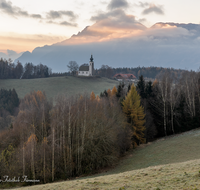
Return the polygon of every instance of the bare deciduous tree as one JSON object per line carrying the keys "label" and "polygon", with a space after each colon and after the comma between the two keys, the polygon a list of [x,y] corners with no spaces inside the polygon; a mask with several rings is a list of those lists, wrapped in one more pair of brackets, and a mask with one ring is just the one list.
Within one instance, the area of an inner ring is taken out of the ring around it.
{"label": "bare deciduous tree", "polygon": [[70,61],[67,66],[69,70],[72,74],[73,76],[76,75],[77,70],[78,72],[79,66],[76,61]]}

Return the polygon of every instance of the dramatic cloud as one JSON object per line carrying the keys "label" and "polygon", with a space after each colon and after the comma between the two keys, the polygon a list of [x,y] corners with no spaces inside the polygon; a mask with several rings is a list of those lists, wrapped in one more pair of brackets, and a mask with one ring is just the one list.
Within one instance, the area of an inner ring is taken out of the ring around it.
{"label": "dramatic cloud", "polygon": [[116,9],[105,13],[100,13],[95,16],[91,17],[91,21],[96,21],[96,23],[91,26],[86,27],[83,31],[79,32],[77,35],[73,35],[72,38],[69,39],[61,43],[61,45],[72,44],[80,44],[85,43],[100,42],[107,41],[115,39],[128,38],[137,35],[143,31],[146,30],[146,27],[140,23],[136,21],[134,16],[132,15],[126,15],[126,13],[121,9]]}
{"label": "dramatic cloud", "polygon": [[[73,35],[70,39],[63,41],[60,45],[80,44],[102,42],[106,42],[115,40],[119,40],[128,42],[133,41],[142,42],[146,43],[146,42],[154,44],[163,44],[168,43],[175,44],[182,41],[183,39],[186,44],[190,41],[194,40],[195,43],[197,38],[199,40],[200,33],[194,31],[199,31],[199,29],[196,25],[186,24],[188,25],[169,23],[158,23],[151,27],[152,28],[147,28],[143,25],[135,20],[134,16],[127,15],[121,10],[115,10],[115,11],[107,13],[108,17],[101,20],[97,20],[97,22],[91,26],[86,27],[83,31],[79,32],[77,35]],[[145,21],[144,19],[141,21]]]}
{"label": "dramatic cloud", "polygon": [[[41,19],[45,21],[47,23],[56,24],[64,26],[78,27],[76,23],[73,22],[79,17],[72,11],[54,11],[52,10],[46,14],[46,19],[44,16],[44,18],[39,14],[30,14],[26,11],[21,9],[20,7],[14,6],[13,7],[12,2],[4,0],[0,0],[0,11],[4,12],[4,13],[17,18],[18,17],[24,17],[36,19]],[[67,18],[64,18],[65,20],[64,22],[63,19],[63,17],[69,17],[68,18],[70,22],[66,21],[66,19]],[[55,22],[51,20],[55,20],[56,19],[62,19],[58,22]]]}
{"label": "dramatic cloud", "polygon": [[109,11],[107,12],[100,12],[90,18],[91,21],[96,21],[96,23],[79,34],[79,35],[92,34],[92,36],[96,36],[98,35],[105,38],[106,40],[105,36],[109,37],[107,39],[115,38],[119,37],[119,38],[131,35],[136,32],[147,29],[146,28],[146,27],[137,21],[136,22],[135,16],[126,14],[123,8],[125,8],[129,7],[129,6],[126,0],[111,0],[110,4],[108,6]]}
{"label": "dramatic cloud", "polygon": [[111,0],[111,1],[108,6],[108,9],[111,10],[121,8],[128,8],[129,6],[128,2],[125,0]]}
{"label": "dramatic cloud", "polygon": [[145,9],[142,13],[142,14],[146,15],[152,13],[161,14],[159,15],[164,15],[163,7],[161,5],[157,6],[154,4],[150,4],[148,8]]}
{"label": "dramatic cloud", "polygon": [[47,18],[52,19],[56,19],[63,18],[63,16],[66,16],[70,18],[70,21],[73,21],[77,19],[78,17],[79,16],[75,15],[73,11],[55,11],[51,10],[51,11],[47,13]]}
{"label": "dramatic cloud", "polygon": [[[127,15],[122,9],[115,9],[117,10],[110,11],[106,13],[100,13],[95,16],[91,17],[91,21],[96,21],[96,24],[91,27],[97,27],[101,32],[101,30],[106,28],[110,30],[112,27],[112,30],[121,29],[125,29],[123,30],[131,29],[129,30],[135,29],[144,30],[146,27],[141,24],[135,20],[135,16],[131,15]],[[116,30],[115,32],[117,32]]]}
{"label": "dramatic cloud", "polygon": [[[100,31],[102,27],[103,28],[108,28],[112,29],[111,28],[115,30],[119,29],[120,31],[120,29],[124,30],[128,29],[132,30],[130,29],[144,29],[145,27],[139,23],[137,22],[136,21],[134,16],[130,15],[124,15],[120,17],[109,17],[105,19],[101,20],[94,25],[93,26],[97,27]],[[117,32],[116,30],[115,32]]]}
{"label": "dramatic cloud", "polygon": [[14,17],[20,16],[25,17],[29,17],[39,19],[43,18],[42,17],[42,16],[38,14],[30,14],[26,11],[22,10],[20,7],[14,6],[13,7],[12,2],[4,0],[0,0],[0,10],[6,14],[7,14]]}

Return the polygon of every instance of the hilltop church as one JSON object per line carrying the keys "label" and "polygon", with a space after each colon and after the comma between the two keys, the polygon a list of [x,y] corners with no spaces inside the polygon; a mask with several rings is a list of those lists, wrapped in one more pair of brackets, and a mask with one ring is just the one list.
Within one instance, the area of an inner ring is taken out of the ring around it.
{"label": "hilltop church", "polygon": [[86,63],[82,65],[79,67],[78,76],[93,76],[94,74],[94,64],[93,59],[94,61],[92,54],[90,60],[89,64]]}

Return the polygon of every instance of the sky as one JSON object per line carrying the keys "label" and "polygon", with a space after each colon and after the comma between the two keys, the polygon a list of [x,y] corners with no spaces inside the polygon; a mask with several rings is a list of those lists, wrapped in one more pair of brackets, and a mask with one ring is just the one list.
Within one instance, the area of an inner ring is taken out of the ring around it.
{"label": "sky", "polygon": [[[87,26],[95,25],[95,23],[110,16],[115,17],[119,14],[127,20],[119,26],[124,28],[129,22],[128,18],[141,23],[147,27],[149,27],[158,22],[192,23],[199,24],[200,22],[200,14],[199,9],[200,5],[200,1],[196,0],[192,0],[188,1],[184,0],[154,0],[156,1],[148,0],[112,0],[108,1],[104,0],[66,0],[68,1],[60,0],[0,0],[0,21],[1,25],[0,30],[0,55],[3,53],[8,55],[17,54],[26,51],[33,51],[33,49],[39,46],[49,45],[66,40],[74,34],[77,34]],[[102,25],[97,25],[96,30],[103,32],[104,28],[98,27]],[[117,30],[120,30],[118,26]]]}

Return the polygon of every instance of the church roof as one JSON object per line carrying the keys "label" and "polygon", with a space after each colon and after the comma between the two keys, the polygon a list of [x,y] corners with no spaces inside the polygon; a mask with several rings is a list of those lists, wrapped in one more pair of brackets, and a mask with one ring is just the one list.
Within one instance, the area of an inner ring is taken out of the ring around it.
{"label": "church roof", "polygon": [[89,71],[89,65],[85,63],[86,64],[84,64],[79,67],[79,71]]}

